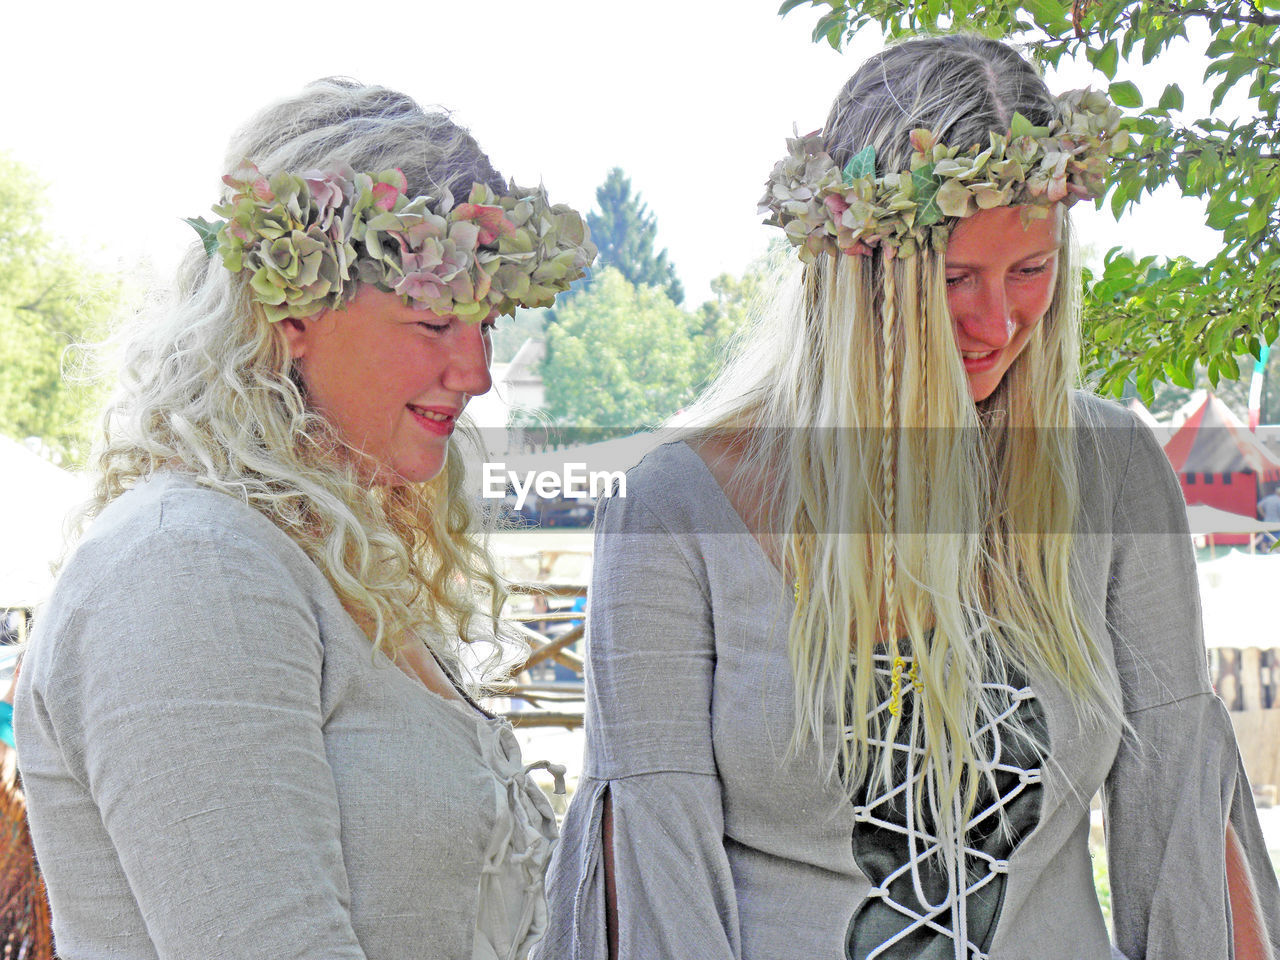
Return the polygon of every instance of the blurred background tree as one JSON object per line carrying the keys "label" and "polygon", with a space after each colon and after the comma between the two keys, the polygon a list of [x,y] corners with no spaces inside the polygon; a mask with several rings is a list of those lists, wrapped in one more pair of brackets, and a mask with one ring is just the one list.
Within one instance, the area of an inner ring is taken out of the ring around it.
{"label": "blurred background tree", "polygon": [[700,385],[706,385],[719,373],[728,356],[735,336],[749,320],[752,310],[762,308],[768,270],[764,257],[749,266],[740,278],[724,272],[711,281],[712,299],[705,302],[697,309],[693,324],[698,332],[698,378]]}
{"label": "blurred background tree", "polygon": [[46,452],[65,466],[81,466],[88,457],[94,414],[102,398],[102,388],[63,377],[63,358],[69,345],[104,337],[123,300],[120,280],[86,266],[80,257],[55,241],[44,228],[43,187],[27,168],[0,152],[0,432],[16,439],[38,438]]}
{"label": "blurred background tree", "polygon": [[614,267],[597,268],[589,285],[556,311],[558,321],[549,327],[543,375],[548,413],[555,421],[581,427],[623,428],[626,433],[654,426],[694,399],[700,366],[692,318],[657,287],[633,284]]}
{"label": "blurred background tree", "polygon": [[765,284],[764,261],[753,264],[741,278],[724,273],[711,282],[713,297],[691,313],[673,302],[664,290],[650,285],[635,285],[612,266],[596,270],[588,284],[556,310],[556,321],[547,327],[547,354],[542,366],[548,416],[561,425],[610,429],[610,433],[624,433],[653,428],[689,404],[722,368],[731,340],[748,316]]}
{"label": "blurred background tree", "polygon": [[649,285],[662,289],[670,300],[677,305],[683,302],[684,292],[674,268],[668,260],[666,249],[655,253],[656,221],[638,194],[632,195],[631,181],[620,167],[609,170],[605,181],[596,191],[598,210],[589,211],[586,218],[593,242],[599,248],[599,257],[594,268],[613,267],[630,283],[637,286]]}

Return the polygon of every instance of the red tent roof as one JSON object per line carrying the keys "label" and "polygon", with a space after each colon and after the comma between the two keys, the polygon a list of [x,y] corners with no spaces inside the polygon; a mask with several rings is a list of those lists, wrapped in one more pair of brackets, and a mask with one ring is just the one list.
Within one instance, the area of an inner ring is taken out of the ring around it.
{"label": "red tent roof", "polygon": [[1245,424],[1236,417],[1222,401],[1210,393],[1203,404],[1164,445],[1164,450],[1176,473],[1227,473],[1254,472],[1267,482],[1280,481],[1280,460],[1271,454]]}

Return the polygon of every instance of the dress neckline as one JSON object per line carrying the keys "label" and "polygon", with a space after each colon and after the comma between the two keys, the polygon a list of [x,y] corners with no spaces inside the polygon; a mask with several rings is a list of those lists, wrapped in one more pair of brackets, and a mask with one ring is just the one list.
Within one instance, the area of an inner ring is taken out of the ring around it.
{"label": "dress neckline", "polygon": [[681,448],[680,456],[685,456],[694,462],[704,484],[708,485],[714,492],[714,496],[721,511],[731,518],[731,524],[736,528],[731,532],[735,535],[741,534],[749,538],[755,558],[767,568],[778,587],[785,587],[785,581],[782,573],[767,554],[755,535],[749,528],[702,457],[692,448],[686,440],[680,440],[669,445]]}

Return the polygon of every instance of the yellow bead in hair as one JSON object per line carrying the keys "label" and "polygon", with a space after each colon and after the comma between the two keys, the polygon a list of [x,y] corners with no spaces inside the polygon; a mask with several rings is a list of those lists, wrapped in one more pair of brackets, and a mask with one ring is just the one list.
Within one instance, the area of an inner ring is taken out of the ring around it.
{"label": "yellow bead in hair", "polygon": [[893,717],[901,716],[901,686],[902,674],[907,662],[901,657],[894,657],[891,674],[891,693],[889,705],[889,711]]}

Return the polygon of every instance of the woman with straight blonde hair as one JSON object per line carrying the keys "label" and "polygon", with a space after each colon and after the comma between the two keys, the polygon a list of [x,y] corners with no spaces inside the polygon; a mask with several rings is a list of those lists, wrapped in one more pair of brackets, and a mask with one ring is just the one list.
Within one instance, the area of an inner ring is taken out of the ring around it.
{"label": "woman with straight blonde hair", "polygon": [[[1096,92],[1052,96],[1035,70],[1006,44],[962,35],[904,41],[866,62],[838,95],[823,131],[792,140],[761,204],[799,252],[800,276],[760,317],[724,373],[692,414],[692,437],[659,449],[628,476],[627,495],[600,506],[589,621],[587,761],[550,874],[551,930],[538,956],[547,960],[674,957],[704,960],[981,960],[1266,956],[1280,934],[1280,901],[1227,716],[1208,684],[1191,549],[1179,489],[1152,435],[1117,406],[1077,391],[1078,301],[1067,206],[1103,194],[1110,156],[1125,148],[1117,110]],[[1113,932],[1100,911],[1089,850],[1090,798],[1101,789],[1105,797]]]}
{"label": "woman with straight blonde hair", "polygon": [[[491,330],[519,305],[546,307],[595,256],[580,216],[501,179],[472,137],[448,117],[391,90],[326,79],[263,111],[233,140],[218,221],[192,220],[202,238],[182,266],[176,298],[148,316],[126,337],[121,382],[107,413],[89,524],[38,621],[21,677],[14,719],[36,850],[47,882],[58,956],[71,960],[116,956],[182,959],[269,957],[489,960],[525,957],[546,925],[543,873],[556,829],[550,805],[530,778],[509,725],[480,708],[468,689],[476,662],[497,666],[502,585],[478,536],[456,438],[469,399],[490,389]],[[486,636],[494,655],[463,654]]]}

